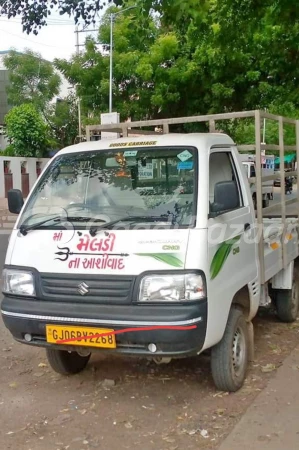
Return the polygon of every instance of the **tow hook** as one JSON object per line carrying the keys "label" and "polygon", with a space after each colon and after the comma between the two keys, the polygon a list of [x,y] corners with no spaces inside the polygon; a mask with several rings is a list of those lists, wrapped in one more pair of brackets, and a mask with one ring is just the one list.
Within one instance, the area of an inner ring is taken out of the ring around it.
{"label": "tow hook", "polygon": [[153,361],[158,365],[163,364],[169,364],[171,362],[172,358],[168,357],[156,357],[154,359],[153,357]]}

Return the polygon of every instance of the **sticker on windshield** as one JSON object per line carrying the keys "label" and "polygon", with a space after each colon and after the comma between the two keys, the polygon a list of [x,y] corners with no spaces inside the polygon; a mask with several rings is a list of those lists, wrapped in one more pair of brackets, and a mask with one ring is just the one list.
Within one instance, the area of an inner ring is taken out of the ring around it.
{"label": "sticker on windshield", "polygon": [[152,163],[148,163],[147,162],[146,167],[142,167],[139,163],[138,170],[138,176],[140,180],[148,179],[152,179],[154,178],[153,169],[153,165]]}
{"label": "sticker on windshield", "polygon": [[124,154],[125,157],[133,157],[137,155],[137,151],[125,151]]}
{"label": "sticker on windshield", "polygon": [[180,170],[182,169],[189,170],[193,169],[193,161],[182,161],[177,164],[177,169]]}
{"label": "sticker on windshield", "polygon": [[177,156],[182,162],[185,161],[186,161],[192,157],[192,153],[191,153],[187,150],[186,150],[182,152],[177,155]]}

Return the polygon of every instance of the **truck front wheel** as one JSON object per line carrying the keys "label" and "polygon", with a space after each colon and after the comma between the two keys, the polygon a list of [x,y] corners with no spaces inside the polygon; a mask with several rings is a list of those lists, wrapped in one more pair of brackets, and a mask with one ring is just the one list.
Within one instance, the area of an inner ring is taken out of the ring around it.
{"label": "truck front wheel", "polygon": [[216,346],[212,348],[211,355],[211,364],[212,376],[217,389],[224,391],[234,392],[241,388],[246,377],[249,354],[249,343],[247,326],[245,318],[241,310],[234,308],[232,308],[230,312],[225,332],[223,338]]}
{"label": "truck front wheel", "polygon": [[65,375],[75,374],[81,372],[86,366],[90,358],[90,354],[86,356],[82,356],[75,351],[70,351],[58,350],[50,348],[47,348],[46,351],[47,358],[50,365],[54,371],[60,374]]}

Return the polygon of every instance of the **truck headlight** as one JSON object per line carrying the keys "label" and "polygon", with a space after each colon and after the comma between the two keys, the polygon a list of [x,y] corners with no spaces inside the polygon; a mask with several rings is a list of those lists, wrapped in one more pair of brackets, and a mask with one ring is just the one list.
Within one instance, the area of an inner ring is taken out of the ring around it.
{"label": "truck headlight", "polygon": [[35,288],[33,274],[30,272],[23,271],[11,269],[4,269],[2,277],[3,277],[3,292],[8,294],[28,296],[35,296]]}
{"label": "truck headlight", "polygon": [[157,275],[147,276],[142,279],[140,287],[139,298],[139,302],[152,301],[167,301],[172,302],[191,301],[200,300],[206,296],[204,280],[201,275],[192,273],[188,274],[166,275]]}

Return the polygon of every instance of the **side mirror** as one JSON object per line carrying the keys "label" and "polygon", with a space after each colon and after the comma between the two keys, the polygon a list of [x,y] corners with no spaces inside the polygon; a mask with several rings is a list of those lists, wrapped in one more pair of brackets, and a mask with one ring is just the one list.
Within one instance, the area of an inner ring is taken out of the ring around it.
{"label": "side mirror", "polygon": [[235,181],[223,181],[225,182],[220,182],[215,185],[214,194],[214,203],[210,207],[210,217],[215,217],[223,213],[240,207],[240,202],[239,193],[237,185]]}
{"label": "side mirror", "polygon": [[8,191],[8,208],[11,213],[15,214],[19,214],[23,206],[24,202],[22,192],[18,189],[12,189]]}

